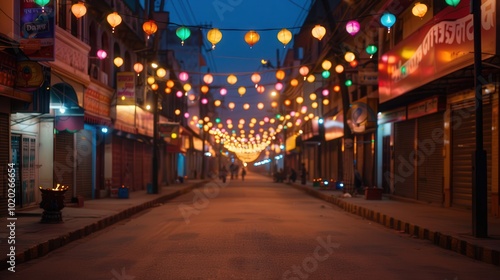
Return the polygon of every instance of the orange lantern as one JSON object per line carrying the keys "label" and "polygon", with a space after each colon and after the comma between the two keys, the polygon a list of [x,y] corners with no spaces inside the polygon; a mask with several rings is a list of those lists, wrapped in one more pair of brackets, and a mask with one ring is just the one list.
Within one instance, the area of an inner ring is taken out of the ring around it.
{"label": "orange lantern", "polygon": [[122,21],[122,19],[120,15],[119,16],[117,12],[113,12],[107,16],[107,21],[110,25],[112,28],[112,33],[114,33],[114,31],[115,27],[119,25]]}
{"label": "orange lantern", "polygon": [[260,82],[261,78],[260,74],[256,73],[253,73],[251,77],[251,81],[255,84],[258,84]]}
{"label": "orange lantern", "polygon": [[419,2],[418,1],[412,9],[413,16],[414,15],[418,17],[423,18],[427,12],[427,8],[428,9],[426,5]]}
{"label": "orange lantern", "polygon": [[309,68],[307,66],[303,66],[299,68],[299,72],[303,77],[304,75],[304,80],[305,78],[309,72]]}
{"label": "orange lantern", "polygon": [[150,19],[144,23],[142,27],[143,27],[143,31],[147,34],[147,38],[149,39],[150,35],[155,34],[158,29],[158,27],[154,20],[152,20]]}
{"label": "orange lantern", "polygon": [[292,38],[292,34],[288,29],[284,28],[280,30],[277,35],[278,40],[286,47],[286,45],[290,42]]}
{"label": "orange lantern", "polygon": [[283,80],[285,77],[285,72],[282,70],[278,70],[276,73],[276,79],[281,80]]}
{"label": "orange lantern", "polygon": [[250,31],[246,33],[244,38],[246,43],[252,48],[260,39],[260,35],[255,31],[254,30],[250,30]]}
{"label": "orange lantern", "polygon": [[204,94],[208,93],[209,89],[210,88],[206,85],[202,85],[204,86],[201,86],[201,92]]}
{"label": "orange lantern", "polygon": [[351,61],[355,60],[356,57],[354,53],[350,52],[346,52],[344,57],[347,62],[353,62]]}
{"label": "orange lantern", "polygon": [[138,74],[137,75],[142,72],[144,68],[142,64],[140,63],[135,63],[133,67],[134,71]]}
{"label": "orange lantern", "polygon": [[298,80],[297,79],[293,79],[290,81],[290,85],[294,87],[298,85]]}
{"label": "orange lantern", "polygon": [[213,76],[210,74],[205,74],[203,78],[203,81],[207,84],[211,84],[213,81]]}
{"label": "orange lantern", "polygon": [[235,75],[231,74],[227,77],[227,82],[232,85],[234,85],[237,81],[237,77]]}
{"label": "orange lantern", "polygon": [[265,91],[265,87],[261,85],[260,84],[257,88],[257,92],[259,93],[263,93]]}
{"label": "orange lantern", "polygon": [[75,17],[78,19],[82,17],[86,14],[87,10],[83,2],[79,1],[79,2],[72,5],[71,10]]}

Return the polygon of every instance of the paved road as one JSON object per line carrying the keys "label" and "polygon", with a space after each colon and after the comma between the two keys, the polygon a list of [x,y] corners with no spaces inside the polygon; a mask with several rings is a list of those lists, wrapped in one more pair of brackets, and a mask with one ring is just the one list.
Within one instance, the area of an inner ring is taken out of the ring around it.
{"label": "paved road", "polygon": [[16,272],[0,271],[0,279],[112,279],[117,280],[150,279],[362,279],[447,279],[451,280],[476,279],[498,279],[500,268],[472,260],[452,252],[438,248],[427,241],[415,239],[339,210],[323,201],[311,197],[284,184],[272,183],[270,179],[249,174],[244,182],[237,180],[228,181],[227,185],[211,183],[193,192],[151,209],[98,233],[57,250],[45,257],[17,266]]}

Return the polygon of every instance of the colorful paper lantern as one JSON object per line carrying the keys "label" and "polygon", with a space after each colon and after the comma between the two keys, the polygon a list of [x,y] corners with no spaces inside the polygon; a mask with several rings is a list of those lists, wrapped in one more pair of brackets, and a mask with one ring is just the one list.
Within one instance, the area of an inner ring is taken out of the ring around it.
{"label": "colorful paper lantern", "polygon": [[71,10],[74,16],[78,19],[82,17],[86,14],[87,10],[83,2],[79,1],[79,2],[72,5]]}
{"label": "colorful paper lantern", "polygon": [[309,72],[309,68],[307,66],[303,66],[299,68],[299,72],[303,77],[304,75],[304,80],[305,78]]}
{"label": "colorful paper lantern", "polygon": [[119,16],[117,12],[113,12],[107,16],[107,21],[112,28],[112,33],[114,33],[115,27],[119,25],[122,21],[122,19],[120,15]]}
{"label": "colorful paper lantern", "polygon": [[315,25],[311,32],[314,38],[315,38],[321,41],[321,40],[324,36],[326,33],[326,28],[320,25]]}
{"label": "colorful paper lantern", "polygon": [[335,71],[339,74],[343,72],[344,70],[344,66],[340,64],[339,64],[335,67]]}
{"label": "colorful paper lantern", "polygon": [[330,76],[330,72],[328,70],[324,70],[322,73],[322,77],[325,79],[329,78]]}
{"label": "colorful paper lantern", "polygon": [[355,20],[350,20],[352,21],[348,21],[346,25],[346,29],[349,34],[353,36],[357,34],[359,31],[360,30],[360,26],[359,22]]}
{"label": "colorful paper lantern", "polygon": [[366,51],[370,56],[371,59],[373,56],[377,51],[378,50],[376,46],[374,45],[368,45],[365,50],[366,50]]}
{"label": "colorful paper lantern", "polygon": [[220,94],[221,96],[225,96],[227,93],[227,89],[223,88],[220,89]]}
{"label": "colorful paper lantern", "polygon": [[139,73],[141,73],[142,72],[144,68],[142,64],[138,62],[134,64],[133,67],[134,71],[139,75]]}
{"label": "colorful paper lantern", "polygon": [[256,73],[253,73],[251,76],[251,80],[254,84],[258,84],[260,82],[261,78],[260,74]]}
{"label": "colorful paper lantern", "polygon": [[276,79],[278,80],[282,80],[284,79],[286,74],[285,73],[283,70],[279,70],[277,71],[276,72]]}
{"label": "colorful paper lantern", "polygon": [[238,80],[236,76],[232,74],[230,74],[227,78],[227,83],[232,84],[230,85],[234,85],[237,81]]}
{"label": "colorful paper lantern", "polygon": [[356,57],[354,53],[348,51],[348,52],[345,53],[344,57],[347,62],[352,62]]}
{"label": "colorful paper lantern", "polygon": [[290,42],[292,38],[292,34],[288,29],[284,28],[280,30],[277,35],[277,39],[286,47],[286,45]]}
{"label": "colorful paper lantern", "polygon": [[217,28],[212,28],[214,29],[209,30],[207,34],[207,37],[208,41],[212,43],[212,49],[215,49],[215,45],[220,42],[222,38],[222,34],[220,30]]}
{"label": "colorful paper lantern", "polygon": [[116,57],[113,61],[113,62],[116,67],[120,67],[122,66],[124,62],[123,58],[119,57]]}
{"label": "colorful paper lantern", "polygon": [[238,89],[238,93],[240,96],[241,98],[246,92],[246,88],[242,86],[241,85]]}
{"label": "colorful paper lantern", "polygon": [[188,73],[184,72],[180,72],[178,77],[180,78],[178,79],[184,82],[188,80],[189,78],[189,77]]}
{"label": "colorful paper lantern", "polygon": [[390,33],[390,28],[395,24],[396,20],[396,16],[390,13],[384,13],[380,19],[381,24],[386,27],[388,28],[388,33]]}
{"label": "colorful paper lantern", "polygon": [[97,51],[97,57],[101,60],[105,59],[107,56],[107,52],[101,49]]}
{"label": "colorful paper lantern", "polygon": [[155,21],[150,19],[144,23],[142,27],[144,32],[147,34],[147,38],[149,39],[149,37],[153,34],[157,32],[158,28],[158,27]]}
{"label": "colorful paper lantern", "polygon": [[250,47],[251,48],[260,40],[260,36],[256,31],[252,30],[249,30],[245,35],[244,39],[245,41]]}
{"label": "colorful paper lantern", "polygon": [[190,37],[191,33],[190,29],[186,27],[182,26],[176,29],[176,34],[181,40],[181,45],[183,46],[186,39]]}
{"label": "colorful paper lantern", "polygon": [[458,6],[458,5],[460,2],[460,0],[445,0],[446,3],[450,6],[454,7]]}
{"label": "colorful paper lantern", "polygon": [[265,91],[265,87],[261,85],[259,85],[256,90],[257,90],[258,93],[263,93]]}
{"label": "colorful paper lantern", "polygon": [[166,69],[162,68],[158,68],[156,71],[156,75],[160,78],[164,78],[167,74],[167,73]]}
{"label": "colorful paper lantern", "polygon": [[205,74],[203,77],[203,81],[207,84],[211,84],[213,81],[213,76],[210,74]]}
{"label": "colorful paper lantern", "polygon": [[423,18],[428,10],[427,5],[423,4],[424,3],[417,2],[412,9],[412,14],[418,17]]}

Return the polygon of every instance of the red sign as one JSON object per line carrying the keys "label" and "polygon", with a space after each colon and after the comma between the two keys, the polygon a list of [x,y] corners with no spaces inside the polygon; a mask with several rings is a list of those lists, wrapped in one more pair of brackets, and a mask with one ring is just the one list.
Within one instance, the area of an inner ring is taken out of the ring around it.
{"label": "red sign", "polygon": [[[473,64],[474,41],[473,22],[473,16],[470,12],[469,1],[462,1],[456,8],[448,7],[439,12],[430,22],[435,22],[435,25],[425,25],[388,52],[382,55],[379,62],[379,90],[380,104],[439,78],[465,67]],[[482,24],[482,45],[483,59],[490,57],[496,52],[496,23],[497,11],[496,0],[483,0],[481,8],[482,12],[481,20]]]}

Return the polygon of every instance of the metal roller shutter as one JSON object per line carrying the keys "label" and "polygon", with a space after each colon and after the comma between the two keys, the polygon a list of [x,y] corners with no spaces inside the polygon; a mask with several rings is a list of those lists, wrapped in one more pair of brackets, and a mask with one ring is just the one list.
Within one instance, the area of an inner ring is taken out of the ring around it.
{"label": "metal roller shutter", "polygon": [[138,186],[141,186],[143,181],[143,177],[147,176],[147,174],[144,174],[144,164],[145,166],[144,149],[143,144],[139,142],[135,142],[134,171],[134,175],[135,179],[134,184],[136,191],[138,188]]}
{"label": "metal roller shutter", "polygon": [[415,198],[415,174],[414,157],[409,157],[414,155],[415,127],[415,119],[407,121],[395,123],[395,128],[394,151],[395,155],[394,162],[395,166],[394,167],[395,178],[394,185],[394,194],[400,196],[411,198]]}
{"label": "metal roller shutter", "polygon": [[70,194],[73,195],[74,189],[74,182],[73,178],[74,174],[74,134],[65,131],[61,131],[55,135],[54,154],[54,185],[60,184],[66,186],[67,184],[70,188],[66,194],[66,198],[70,197]]}
{"label": "metal roller shutter", "polygon": [[78,161],[76,177],[77,187],[77,195],[81,195],[88,199],[92,199],[92,177],[93,179],[92,172],[93,168],[92,163],[93,146],[92,141],[92,131],[88,130],[82,130],[77,133],[76,143],[77,149],[77,155]]}
{"label": "metal roller shutter", "polygon": [[117,136],[113,136],[112,143],[112,186],[113,188],[121,186],[123,182],[122,177],[122,166],[124,161],[123,152],[122,154],[124,140],[120,138]]}
{"label": "metal roller shutter", "polygon": [[[475,150],[475,141],[476,137],[475,130],[475,111],[473,106],[465,108],[461,107],[453,110],[451,126],[452,130],[452,171],[451,169],[452,183],[451,190],[452,206],[467,208],[471,208],[472,204],[472,154]],[[491,104],[485,104],[483,108],[483,144],[487,154],[487,172],[488,204],[491,200],[491,161],[492,133],[491,129],[492,123],[492,109]]]}
{"label": "metal roller shutter", "polygon": [[438,203],[442,203],[443,199],[443,187],[444,165],[442,153],[443,147],[443,138],[433,137],[433,131],[439,128],[442,133],[443,129],[443,113],[437,113],[420,118],[417,120],[418,124],[418,150],[417,185],[417,199],[421,201]]}

